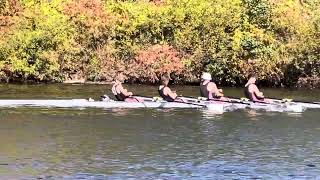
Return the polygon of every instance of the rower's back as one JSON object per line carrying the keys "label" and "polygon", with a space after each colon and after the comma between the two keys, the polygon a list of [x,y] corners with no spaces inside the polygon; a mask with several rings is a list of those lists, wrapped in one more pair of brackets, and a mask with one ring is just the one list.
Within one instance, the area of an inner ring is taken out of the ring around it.
{"label": "rower's back", "polygon": [[163,100],[170,102],[173,102],[175,100],[172,98],[168,95],[167,96],[164,92],[166,87],[167,88],[169,87],[162,85],[160,85],[158,89],[158,92],[161,98],[162,96]]}
{"label": "rower's back", "polygon": [[252,92],[250,92],[250,86],[253,84],[248,84],[250,85],[245,86],[244,93],[246,98],[251,99],[249,100],[254,101],[257,99],[254,97],[254,93]]}
{"label": "rower's back", "polygon": [[210,94],[211,94],[208,90],[208,86],[210,82],[211,81],[207,82],[203,81],[200,83],[200,93],[202,97],[210,98]]}
{"label": "rower's back", "polygon": [[[200,93],[202,97],[205,97],[209,99],[213,99],[217,98],[218,99],[222,97],[223,95],[222,93],[222,95],[215,92],[219,91],[219,90],[214,82],[210,81],[202,81],[200,85]],[[213,90],[208,90],[210,88]]]}
{"label": "rower's back", "polygon": [[122,88],[122,84],[120,83],[115,83],[112,88],[112,91],[118,101],[123,101],[128,97],[126,96],[122,93],[122,92],[118,90],[120,87],[121,86]]}
{"label": "rower's back", "polygon": [[170,78],[168,75],[163,75],[161,78],[161,84],[158,89],[158,92],[161,97],[166,101],[171,102],[175,101],[175,99],[169,96],[171,95],[168,94],[168,90],[170,93],[171,89],[168,86]]}
{"label": "rower's back", "polygon": [[255,83],[256,83],[256,77],[255,75],[251,75],[248,81],[245,86],[244,93],[246,97],[247,98],[254,102],[258,102],[264,99],[263,97],[259,98],[258,94],[257,96],[257,91],[259,92],[258,88]]}

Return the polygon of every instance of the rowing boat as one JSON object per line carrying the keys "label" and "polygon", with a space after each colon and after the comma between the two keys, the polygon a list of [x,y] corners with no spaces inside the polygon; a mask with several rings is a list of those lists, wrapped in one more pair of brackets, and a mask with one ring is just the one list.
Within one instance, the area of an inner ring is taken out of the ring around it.
{"label": "rowing boat", "polygon": [[107,108],[105,109],[114,108],[201,108],[205,107],[209,109],[219,111],[219,112],[224,111],[231,110],[231,104],[223,103],[207,103],[209,104],[201,103],[190,103],[172,102],[160,101],[152,102],[154,101],[137,102],[133,102],[111,101],[95,101],[84,99],[66,99],[54,100],[50,99],[46,100],[15,100],[0,100],[0,107],[18,107],[22,106],[41,107],[47,107],[70,108]]}
{"label": "rowing boat", "polygon": [[320,107],[320,103],[312,103],[298,102],[289,102],[289,104],[294,104],[299,105],[307,109],[319,109]]}
{"label": "rowing boat", "polygon": [[194,101],[206,103],[211,103],[222,102],[227,104],[231,104],[234,108],[227,108],[230,109],[242,109],[246,108],[253,109],[270,111],[275,112],[302,112],[308,109],[316,108],[320,108],[320,104],[305,103],[289,102],[283,102],[267,103],[263,103],[248,101],[243,101],[239,99],[232,98],[228,98],[230,102],[226,101],[214,100],[215,101],[198,100],[194,98],[184,97],[182,98],[190,101]]}
{"label": "rowing boat", "polygon": [[[233,103],[227,102],[207,101],[189,102],[185,103],[181,102],[152,101],[138,102],[132,102],[108,101],[92,101],[85,99],[60,99],[56,100],[52,99],[34,100],[16,100],[13,99],[9,100],[0,100],[0,107],[17,107],[21,106],[42,107],[47,107],[70,108],[103,108],[107,109],[112,108],[203,108],[207,109],[211,111],[222,112],[248,108],[268,111],[285,112],[302,112],[306,109],[311,107],[307,107],[307,105],[302,103],[285,103],[273,104],[251,103]],[[316,108],[314,104],[311,108]],[[317,108],[320,108],[318,104]]]}
{"label": "rowing boat", "polygon": [[111,101],[105,102],[107,101],[95,101],[84,99],[65,99],[55,100],[49,99],[47,100],[0,100],[0,107],[19,107],[23,106],[34,107],[45,107],[68,108],[101,108],[105,109],[120,108],[203,108],[204,106],[217,112],[221,113],[228,110],[227,105],[218,105],[214,104],[206,106],[202,103],[187,103],[171,102],[161,101],[155,102],[151,101],[139,102],[133,102]]}

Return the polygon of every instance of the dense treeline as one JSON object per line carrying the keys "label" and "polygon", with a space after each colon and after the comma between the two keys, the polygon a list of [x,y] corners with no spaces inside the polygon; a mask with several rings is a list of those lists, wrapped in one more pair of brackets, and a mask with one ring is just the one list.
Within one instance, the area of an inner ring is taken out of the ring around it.
{"label": "dense treeline", "polygon": [[307,84],[320,87],[320,0],[225,0],[221,1],[203,0],[156,0],[152,1],[142,0],[121,1],[115,0],[0,0],[0,77],[2,81],[28,81],[59,82],[67,80],[84,79],[90,81],[110,81],[117,71],[123,71],[131,82],[155,83],[161,74],[171,73],[173,78],[177,81],[188,83],[196,82],[201,72],[205,70],[212,72],[217,82],[226,85],[242,85],[250,72],[257,72],[265,85],[282,85],[293,86],[299,84]]}

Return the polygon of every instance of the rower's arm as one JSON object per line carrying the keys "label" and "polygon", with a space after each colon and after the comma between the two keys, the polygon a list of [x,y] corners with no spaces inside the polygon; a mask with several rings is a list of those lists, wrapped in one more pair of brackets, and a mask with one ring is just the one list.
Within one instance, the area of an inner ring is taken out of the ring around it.
{"label": "rower's arm", "polygon": [[171,89],[167,87],[165,87],[164,92],[164,94],[172,98],[172,99],[176,99],[177,98],[177,94],[175,92],[171,91]]}
{"label": "rower's arm", "polygon": [[259,90],[257,86],[253,86],[253,89],[252,90],[255,95],[259,98],[264,98],[264,97],[263,93]]}
{"label": "rower's arm", "polygon": [[119,86],[119,91],[126,96],[131,96],[134,94],[132,92],[128,92],[126,88],[125,90],[122,86],[120,88]]}
{"label": "rower's arm", "polygon": [[218,89],[216,85],[217,84],[211,83],[210,83],[208,88],[209,92],[213,92],[216,96],[221,96],[221,97],[225,95],[222,93],[222,89]]}

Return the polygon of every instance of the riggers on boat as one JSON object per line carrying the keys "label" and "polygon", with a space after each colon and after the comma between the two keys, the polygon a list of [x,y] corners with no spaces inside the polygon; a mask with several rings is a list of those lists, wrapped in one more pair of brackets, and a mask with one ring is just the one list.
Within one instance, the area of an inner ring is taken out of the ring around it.
{"label": "riggers on boat", "polygon": [[67,99],[55,100],[49,99],[47,100],[0,100],[0,107],[17,107],[21,106],[42,107],[47,107],[70,108],[107,108],[105,109],[114,108],[206,108],[220,112],[222,112],[233,109],[232,104],[226,103],[214,103],[184,102],[186,103],[178,102],[169,102],[161,100],[155,101],[149,100],[149,99],[143,102],[133,102],[115,101],[111,100],[107,101],[95,101],[92,99]]}
{"label": "riggers on boat", "polygon": [[[228,101],[221,100],[219,99],[207,101],[206,98],[200,97],[199,97],[197,102],[202,102],[207,104],[218,103],[222,103],[229,104],[229,106],[228,110],[241,109],[246,109],[244,108],[251,109],[262,110],[276,112],[302,112],[309,108],[320,108],[320,104],[313,104],[313,105],[306,103],[285,102],[269,103],[253,102],[253,101],[237,99],[233,98],[228,98]],[[185,98],[186,100],[190,100],[191,101],[195,99],[193,98]]]}
{"label": "riggers on boat", "polygon": [[308,108],[320,108],[320,104],[296,103],[290,102],[269,104],[248,102],[244,102],[237,99],[238,103],[234,101],[228,102],[210,101],[198,100],[194,98],[185,98],[188,102],[168,102],[161,100],[154,101],[152,98],[145,98],[145,102],[134,102],[112,101],[113,100],[105,101],[95,101],[91,99],[71,99],[55,100],[51,99],[43,100],[0,100],[0,107],[17,107],[21,106],[42,107],[74,108],[102,108],[106,109],[113,108],[202,108],[221,113],[226,111],[230,111],[238,109],[243,109],[247,108],[254,109],[269,111],[284,112],[302,112]]}

